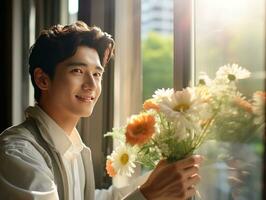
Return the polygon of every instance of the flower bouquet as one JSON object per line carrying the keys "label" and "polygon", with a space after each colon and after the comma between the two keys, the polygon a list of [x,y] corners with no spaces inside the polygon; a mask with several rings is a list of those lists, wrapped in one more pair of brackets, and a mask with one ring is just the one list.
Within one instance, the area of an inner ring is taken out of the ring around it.
{"label": "flower bouquet", "polygon": [[152,97],[144,102],[143,109],[139,114],[133,115],[129,118],[125,126],[117,128],[113,128],[112,132],[108,132],[105,136],[111,136],[119,141],[120,145],[107,157],[106,168],[108,174],[112,177],[117,174],[131,176],[137,163],[152,170],[161,159],[165,159],[171,162],[179,160],[193,154],[205,140],[210,138],[221,139],[226,139],[230,133],[226,130],[240,130],[239,134],[235,134],[235,140],[242,134],[243,124],[247,126],[251,129],[257,128],[264,123],[264,113],[260,106],[264,106],[265,97],[265,93],[255,93],[253,104],[246,100],[244,96],[239,92],[236,84],[238,80],[249,77],[250,73],[246,70],[234,64],[221,67],[217,72],[214,80],[212,80],[204,73],[200,74],[198,86],[188,87],[180,91],[175,91],[172,89],[158,89]]}

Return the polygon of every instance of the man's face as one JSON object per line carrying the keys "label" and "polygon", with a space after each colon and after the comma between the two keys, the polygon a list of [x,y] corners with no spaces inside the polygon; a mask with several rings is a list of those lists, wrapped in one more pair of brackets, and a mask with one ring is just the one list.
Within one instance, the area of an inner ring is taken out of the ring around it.
{"label": "man's face", "polygon": [[71,57],[59,63],[56,67],[54,78],[50,82],[49,87],[47,91],[47,99],[57,111],[55,112],[61,112],[63,116],[64,114],[71,115],[77,117],[85,117],[90,116],[101,92],[101,82],[104,69],[101,65],[100,60],[98,54],[96,50],[85,46],[79,46],[75,54]]}

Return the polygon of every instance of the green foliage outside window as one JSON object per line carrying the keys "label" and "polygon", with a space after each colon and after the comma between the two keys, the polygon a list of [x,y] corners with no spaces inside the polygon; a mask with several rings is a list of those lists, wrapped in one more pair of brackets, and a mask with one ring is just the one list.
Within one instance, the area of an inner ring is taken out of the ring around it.
{"label": "green foliage outside window", "polygon": [[155,90],[161,88],[173,88],[173,38],[170,36],[164,36],[154,32],[150,32],[147,37],[143,39],[142,44],[142,55],[143,77],[143,101],[151,97]]}

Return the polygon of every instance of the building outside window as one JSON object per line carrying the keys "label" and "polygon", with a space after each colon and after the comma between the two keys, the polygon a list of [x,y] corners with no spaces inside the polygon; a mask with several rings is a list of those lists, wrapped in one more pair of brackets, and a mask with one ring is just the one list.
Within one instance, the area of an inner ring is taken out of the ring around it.
{"label": "building outside window", "polygon": [[173,0],[141,0],[141,45],[143,77],[143,101],[151,97],[155,90],[161,88],[171,88],[173,83]]}

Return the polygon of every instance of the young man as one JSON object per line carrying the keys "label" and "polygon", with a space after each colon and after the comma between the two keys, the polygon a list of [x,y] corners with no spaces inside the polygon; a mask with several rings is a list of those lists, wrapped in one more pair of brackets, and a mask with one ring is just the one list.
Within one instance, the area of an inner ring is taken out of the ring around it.
{"label": "young man", "polygon": [[94,179],[90,149],[83,144],[75,127],[81,117],[86,117],[90,116],[101,92],[101,82],[104,68],[113,54],[114,42],[111,36],[96,27],[89,28],[85,23],[79,21],[73,24],[65,26],[58,25],[42,32],[31,49],[29,60],[29,70],[34,88],[36,105],[26,109],[26,120],[21,124],[5,130],[0,137],[0,199],[11,200],[33,199],[52,200],[56,199],[67,200],[118,199],[138,200],[145,199],[187,199],[195,194],[194,185],[199,181],[198,166],[201,161],[201,156],[196,156],[171,164],[161,161],[146,181],[139,186],[136,184],[120,189],[111,186],[108,190],[94,190]]}

